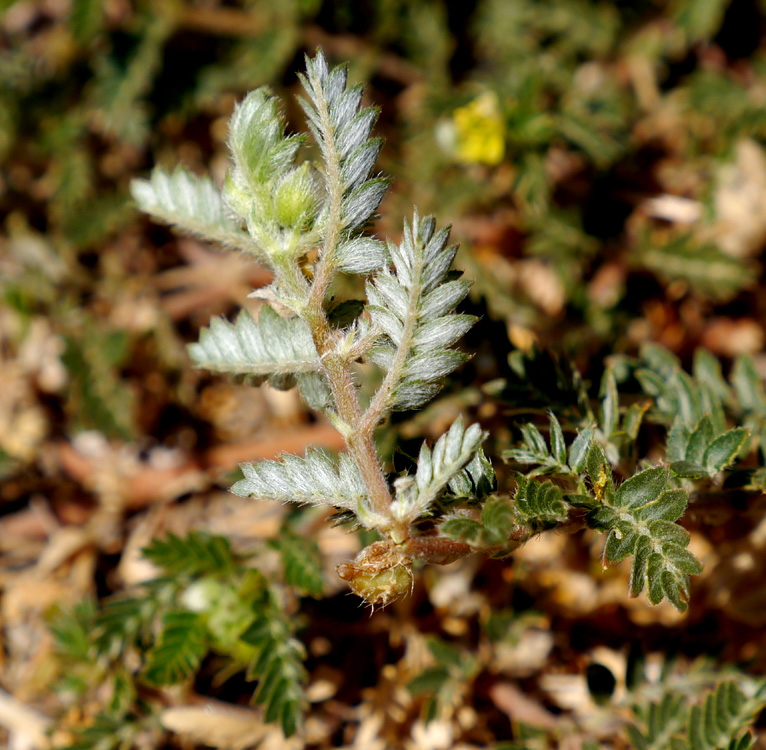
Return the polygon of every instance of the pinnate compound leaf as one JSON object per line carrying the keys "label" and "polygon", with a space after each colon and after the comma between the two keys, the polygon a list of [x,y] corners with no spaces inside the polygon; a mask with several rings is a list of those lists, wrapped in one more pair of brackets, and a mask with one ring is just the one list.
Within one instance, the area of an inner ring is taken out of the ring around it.
{"label": "pinnate compound leaf", "polygon": [[300,374],[315,372],[320,369],[320,361],[308,325],[299,318],[283,318],[267,305],[263,305],[256,320],[244,309],[233,324],[219,318],[212,319],[210,328],[202,328],[199,343],[188,345],[189,354],[197,366],[209,370],[239,375],[267,376]]}
{"label": "pinnate compound leaf", "polygon": [[440,533],[445,536],[456,541],[460,541],[479,548],[488,547],[498,543],[495,535],[481,523],[475,520],[459,516],[446,518],[440,526]]}
{"label": "pinnate compound leaf", "polygon": [[[382,144],[380,139],[369,137],[377,116],[377,110],[373,108],[360,108],[362,97],[362,86],[348,87],[348,75],[346,66],[340,66],[330,71],[322,53],[318,52],[314,59],[307,59],[305,76],[300,76],[307,98],[300,101],[307,116],[309,127],[317,142],[327,165],[326,174],[327,185],[330,193],[338,188],[337,184],[330,184],[330,174],[338,173],[342,198],[340,217],[345,232],[349,233],[363,226],[377,209],[390,184],[389,178],[370,176]],[[382,266],[385,261],[377,250],[355,260],[341,245],[341,253],[335,258],[343,270],[352,273],[367,273]]]}
{"label": "pinnate compound leaf", "polygon": [[294,638],[289,619],[270,601],[265,607],[258,607],[255,620],[241,637],[243,642],[257,649],[257,654],[248,666],[247,673],[248,679],[259,681],[254,700],[265,707],[265,721],[279,723],[285,736],[293,736],[302,722],[302,713],[306,702],[303,687],[308,677],[302,663],[306,653],[301,643]]}
{"label": "pinnate compound leaf", "polygon": [[155,168],[149,180],[132,180],[131,193],[139,209],[168,224],[206,240],[218,242],[224,246],[256,255],[261,263],[269,265],[266,255],[246,232],[228,217],[220,192],[209,178],[193,176],[181,167],[170,174],[159,168]]}
{"label": "pinnate compound leaf", "polygon": [[229,123],[228,143],[233,159],[232,181],[236,188],[246,194],[255,195],[276,176],[287,172],[293,165],[297,151],[304,139],[300,137],[284,138],[285,123],[279,109],[279,100],[270,94],[267,88],[262,87],[251,92],[236,106]]}
{"label": "pinnate compound leaf", "polygon": [[178,683],[190,677],[195,673],[208,649],[208,636],[204,618],[199,614],[185,610],[172,610],[165,613],[162,618],[162,629],[156,644],[149,653],[143,675],[147,682],[154,685],[169,685]]}
{"label": "pinnate compound leaf", "polygon": [[317,544],[312,540],[284,531],[273,543],[280,554],[285,582],[300,593],[320,598],[324,589],[324,583],[322,573],[322,559]]}
{"label": "pinnate compound leaf", "polygon": [[402,241],[399,245],[388,243],[388,252],[394,268],[385,268],[367,282],[368,311],[373,324],[382,334],[369,354],[371,360],[385,371],[386,377],[373,402],[374,408],[381,412],[418,408],[433,397],[443,385],[443,379],[469,357],[463,353],[450,348],[476,321],[472,316],[454,314],[455,305],[466,295],[466,283],[456,283],[451,279],[450,268],[457,246],[447,246],[448,228],[437,232],[433,217],[420,218],[416,213],[410,225],[405,225]]}
{"label": "pinnate compound leaf", "polygon": [[229,542],[225,537],[192,531],[182,538],[170,532],[165,539],[155,539],[142,550],[142,555],[148,559],[168,576],[186,576],[195,577],[203,575],[219,575],[224,576],[231,573],[236,561]]}
{"label": "pinnate compound leaf", "polygon": [[458,417],[449,430],[438,439],[432,451],[424,442],[421,447],[414,481],[399,482],[395,501],[392,506],[392,515],[399,520],[411,522],[423,515],[438,498],[455,476],[473,460],[487,435],[476,423],[465,429],[462,417]]}
{"label": "pinnate compound leaf", "polygon": [[348,455],[342,453],[336,460],[323,450],[311,449],[304,458],[288,454],[283,455],[281,459],[239,464],[245,478],[232,485],[231,491],[238,496],[303,504],[328,505],[358,513],[366,507],[367,492],[358,467]]}
{"label": "pinnate compound leaf", "polygon": [[514,498],[514,502],[517,514],[520,520],[531,525],[536,529],[541,530],[554,527],[568,520],[568,510],[563,500],[562,490],[549,481],[539,482],[528,478],[518,472],[515,476],[517,486]]}
{"label": "pinnate compound leaf", "polygon": [[703,704],[690,707],[687,725],[688,747],[694,750],[718,750],[751,746],[751,736],[747,728],[766,704],[763,685],[750,697],[746,696],[735,682],[729,680],[721,683],[706,695]]}
{"label": "pinnate compound leaf", "polygon": [[508,540],[512,531],[516,526],[516,517],[513,506],[507,498],[499,497],[492,497],[483,505],[481,517],[482,523],[494,540],[494,544],[502,543]]}
{"label": "pinnate compound leaf", "polygon": [[630,596],[638,596],[647,586],[649,602],[656,605],[665,597],[680,611],[686,610],[689,591],[689,576],[699,574],[702,568],[700,562],[687,550],[689,535],[683,528],[673,523],[683,515],[688,503],[688,495],[684,490],[666,489],[669,479],[669,468],[662,466],[645,470],[628,479],[614,490],[612,476],[601,447],[594,443],[588,453],[587,468],[598,506],[589,511],[585,518],[586,524],[607,534],[603,556],[604,564],[615,564],[633,555],[629,586]]}

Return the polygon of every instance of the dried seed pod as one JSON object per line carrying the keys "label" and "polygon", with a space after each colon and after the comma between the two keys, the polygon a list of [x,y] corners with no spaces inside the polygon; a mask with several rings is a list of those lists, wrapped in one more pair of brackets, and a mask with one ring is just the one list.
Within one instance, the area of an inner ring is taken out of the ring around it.
{"label": "dried seed pod", "polygon": [[378,541],[363,549],[353,562],[340,564],[337,568],[338,575],[348,582],[354,592],[372,606],[378,605],[385,606],[399,597],[410,593],[413,586],[412,559],[398,549],[389,541]]}

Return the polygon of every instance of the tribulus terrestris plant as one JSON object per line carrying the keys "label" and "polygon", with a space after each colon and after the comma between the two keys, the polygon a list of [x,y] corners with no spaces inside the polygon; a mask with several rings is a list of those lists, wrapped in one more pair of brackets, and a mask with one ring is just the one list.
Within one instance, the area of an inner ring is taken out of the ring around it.
{"label": "tribulus terrestris plant", "polygon": [[[621,458],[616,442],[634,439],[646,406],[626,412],[621,428],[615,381],[608,379],[601,426],[587,413],[572,428],[576,437],[567,445],[559,418],[550,414],[550,448],[535,425],[524,427],[525,447],[510,457],[520,463],[543,465],[526,475],[517,473],[514,492],[499,492],[492,467],[481,448],[487,433],[458,419],[432,446],[422,445],[414,473],[390,479],[376,449],[375,432],[393,411],[419,409],[437,394],[448,376],[469,357],[454,346],[476,320],[457,311],[471,284],[450,268],[458,248],[449,243],[449,228],[437,229],[435,218],[413,215],[397,244],[364,233],[390,183],[373,172],[382,141],[372,136],[377,109],[361,106],[362,87],[348,85],[346,67],[330,68],[321,52],[307,62],[301,103],[321,156],[318,162],[303,157],[304,136],[287,135],[279,102],[266,87],[250,93],[234,111],[228,130],[232,164],[222,189],[179,168],[170,175],[160,169],[132,186],[133,197],[144,211],[183,230],[251,256],[274,272],[273,284],[252,294],[262,301],[256,318],[243,310],[234,323],[216,318],[189,350],[196,366],[284,389],[296,386],[309,406],[323,413],[344,437],[348,450],[336,457],[319,450],[241,466],[244,476],[231,490],[242,497],[334,507],[342,519],[377,532],[381,536],[337,572],[370,605],[384,605],[411,591],[415,563],[445,564],[477,551],[501,558],[544,529],[590,527],[606,533],[604,564],[633,557],[629,593],[636,597],[645,587],[653,605],[666,598],[680,611],[687,607],[689,576],[700,572],[701,564],[688,550],[689,535],[677,522],[688,505],[687,485],[666,466],[647,466],[619,484],[611,471]],[[727,431],[720,427],[697,462],[715,474],[734,459],[748,433]],[[349,306],[333,306],[332,289],[341,273],[365,276],[366,299],[348,323]],[[369,399],[361,398],[359,362],[378,366],[381,380]],[[673,439],[692,441],[696,424],[677,426]],[[557,483],[537,479],[543,473],[556,473]],[[687,450],[676,453],[688,463]]]}

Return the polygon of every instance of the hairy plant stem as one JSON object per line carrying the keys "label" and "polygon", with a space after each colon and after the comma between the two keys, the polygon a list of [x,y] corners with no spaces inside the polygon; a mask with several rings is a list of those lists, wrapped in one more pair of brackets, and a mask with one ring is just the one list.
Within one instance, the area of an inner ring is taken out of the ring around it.
{"label": "hairy plant stem", "polygon": [[311,287],[306,318],[337,408],[338,416],[349,428],[344,435],[350,454],[358,467],[367,490],[372,511],[384,517],[389,517],[392,499],[387,480],[380,463],[374,441],[374,430],[365,426],[356,388],[348,360],[336,355],[336,342],[325,311],[325,299],[335,266],[335,254],[342,226],[342,196],[341,164],[334,137],[333,128],[327,103],[322,97],[317,103],[326,145],[326,178],[329,196],[329,204],[324,242],[319,254]]}

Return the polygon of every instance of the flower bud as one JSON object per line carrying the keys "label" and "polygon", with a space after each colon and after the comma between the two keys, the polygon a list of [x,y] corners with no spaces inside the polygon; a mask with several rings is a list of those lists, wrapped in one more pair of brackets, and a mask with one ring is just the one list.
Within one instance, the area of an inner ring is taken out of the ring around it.
{"label": "flower bud", "polygon": [[316,187],[310,170],[310,166],[307,162],[288,172],[278,181],[273,194],[275,217],[280,225],[287,228],[303,228],[311,224],[317,213],[317,202]]}

